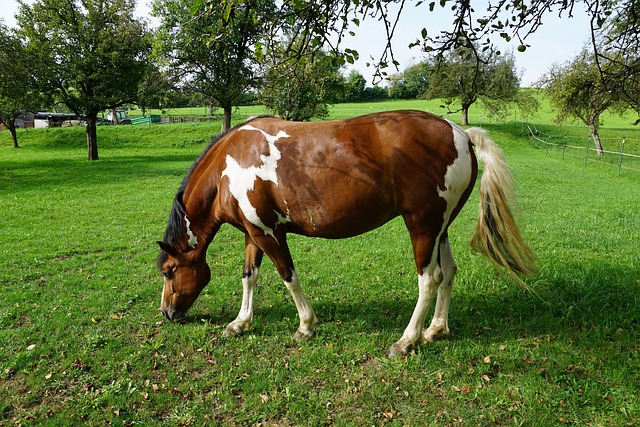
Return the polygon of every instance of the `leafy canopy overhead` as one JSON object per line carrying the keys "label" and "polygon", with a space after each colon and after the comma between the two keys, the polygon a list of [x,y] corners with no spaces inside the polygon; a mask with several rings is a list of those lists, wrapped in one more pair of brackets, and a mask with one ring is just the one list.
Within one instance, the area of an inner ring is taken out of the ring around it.
{"label": "leafy canopy overhead", "polygon": [[[300,56],[305,51],[316,51],[328,45],[347,62],[352,62],[359,57],[357,52],[347,47],[341,53],[340,48],[345,36],[356,32],[360,23],[366,19],[379,20],[388,41],[383,52],[376,65],[378,79],[386,76],[385,68],[399,65],[394,56],[392,44],[393,36],[398,30],[399,17],[407,13],[423,14],[427,24],[429,13],[438,9],[451,11],[451,28],[433,35],[426,24],[412,45],[421,47],[426,52],[440,54],[462,47],[472,49],[479,58],[479,51],[492,50],[493,39],[500,38],[513,43],[521,51],[526,50],[528,36],[539,30],[545,19],[552,13],[568,19],[577,8],[584,9],[590,18],[593,47],[603,58],[606,54],[597,49],[596,39],[606,38],[607,50],[615,49],[637,55],[640,44],[640,3],[635,0],[492,0],[488,2],[472,2],[468,0],[409,1],[405,0],[324,0],[320,2],[313,0],[283,0],[276,3],[279,7],[278,18],[271,22],[270,31],[274,40],[288,28],[296,28],[295,37],[302,40],[298,45],[303,49],[293,53]],[[221,7],[228,12],[244,0],[222,0]],[[209,0],[195,0],[194,4],[214,4]],[[639,69],[637,64],[627,70],[628,75]]]}

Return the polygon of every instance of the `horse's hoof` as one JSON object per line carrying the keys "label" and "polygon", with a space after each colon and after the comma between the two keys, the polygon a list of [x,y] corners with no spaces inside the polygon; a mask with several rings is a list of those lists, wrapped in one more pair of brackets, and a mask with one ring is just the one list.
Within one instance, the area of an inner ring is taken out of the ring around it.
{"label": "horse's hoof", "polygon": [[439,339],[444,337],[449,334],[448,328],[438,328],[438,329],[429,327],[427,330],[423,330],[422,339],[423,344],[432,343]]}
{"label": "horse's hoof", "polygon": [[315,335],[315,330],[303,331],[297,330],[294,336],[295,341],[296,340],[307,340],[313,338]]}
{"label": "horse's hoof", "polygon": [[402,357],[408,355],[410,351],[414,348],[414,344],[405,342],[407,341],[400,340],[391,346],[385,356],[389,358]]}
{"label": "horse's hoof", "polygon": [[226,328],[224,332],[224,336],[227,337],[236,337],[242,335],[245,331],[240,325],[234,324],[229,324]]}

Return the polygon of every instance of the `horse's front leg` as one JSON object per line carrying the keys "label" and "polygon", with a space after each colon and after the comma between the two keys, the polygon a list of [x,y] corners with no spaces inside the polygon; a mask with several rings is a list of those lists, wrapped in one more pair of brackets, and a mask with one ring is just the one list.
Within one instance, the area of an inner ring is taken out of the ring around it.
{"label": "horse's front leg", "polygon": [[268,235],[254,236],[255,241],[260,245],[273,262],[282,278],[286,287],[290,291],[298,312],[300,323],[296,332],[294,338],[299,340],[311,338],[315,335],[315,327],[318,321],[312,307],[303,293],[298,276],[294,268],[293,261],[287,243],[285,233],[278,233],[274,236]]}
{"label": "horse's front leg", "polygon": [[237,336],[247,331],[251,328],[253,321],[253,297],[254,291],[258,278],[259,270],[263,256],[263,251],[256,246],[248,236],[246,236],[245,243],[245,261],[242,279],[243,289],[242,304],[240,310],[236,319],[227,326],[225,332],[225,336]]}

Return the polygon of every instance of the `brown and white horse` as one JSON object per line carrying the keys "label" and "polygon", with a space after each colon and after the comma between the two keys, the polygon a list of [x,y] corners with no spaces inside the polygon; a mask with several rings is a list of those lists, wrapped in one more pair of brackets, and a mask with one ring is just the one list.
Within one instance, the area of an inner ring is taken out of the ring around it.
{"label": "brown and white horse", "polygon": [[[206,261],[207,249],[222,223],[228,223],[245,233],[245,255],[242,304],[237,318],[226,327],[225,335],[237,336],[251,327],[253,318],[252,298],[264,253],[272,260],[294,300],[301,322],[294,337],[301,339],[313,337],[317,320],[313,310],[303,293],[287,243],[287,233],[335,239],[355,236],[378,227],[395,217],[402,216],[410,235],[418,274],[418,301],[404,334],[390,349],[389,356],[406,354],[417,345],[448,333],[448,313],[453,279],[457,269],[446,232],[472,192],[477,175],[477,163],[472,146],[476,146],[477,156],[485,164],[480,186],[480,216],[472,245],[512,273],[530,273],[533,269],[532,254],[520,236],[507,203],[512,191],[512,180],[501,151],[480,128],[464,130],[448,120],[420,111],[395,111],[372,114],[340,121],[302,123],[270,118],[257,118],[234,128],[209,146],[194,164],[174,199],[157,264],[165,278],[160,310],[171,321],[181,320],[210,279],[211,273]],[[423,331],[429,305],[437,292],[434,316],[429,327]]]}

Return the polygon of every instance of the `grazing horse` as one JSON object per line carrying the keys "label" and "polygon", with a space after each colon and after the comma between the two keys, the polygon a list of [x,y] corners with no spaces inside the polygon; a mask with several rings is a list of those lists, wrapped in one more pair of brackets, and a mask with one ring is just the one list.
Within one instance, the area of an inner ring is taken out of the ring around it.
{"label": "grazing horse", "polygon": [[[513,184],[501,151],[482,129],[464,130],[446,119],[422,111],[395,111],[371,114],[347,120],[303,123],[260,117],[235,127],[210,145],[193,165],[174,199],[157,264],[165,278],[160,310],[171,321],[181,320],[212,276],[206,261],[207,248],[223,223],[228,223],[245,233],[245,259],[242,277],[243,295],[239,315],[225,329],[226,336],[236,336],[248,330],[253,322],[253,294],[264,253],[271,259],[293,297],[301,321],[294,338],[303,339],[314,336],[317,319],[302,290],[287,243],[287,233],[335,239],[355,236],[383,225],[394,217],[402,216],[410,235],[418,274],[418,300],[411,319],[402,336],[390,349],[388,355],[405,355],[415,346],[449,333],[448,314],[452,284],[457,267],[451,252],[447,231],[473,190],[478,170],[473,145],[485,167],[480,186],[480,217],[471,244],[509,272],[526,274],[534,271],[532,254],[521,238],[508,205]],[[429,328],[423,329],[430,303],[437,293],[435,312]]]}

